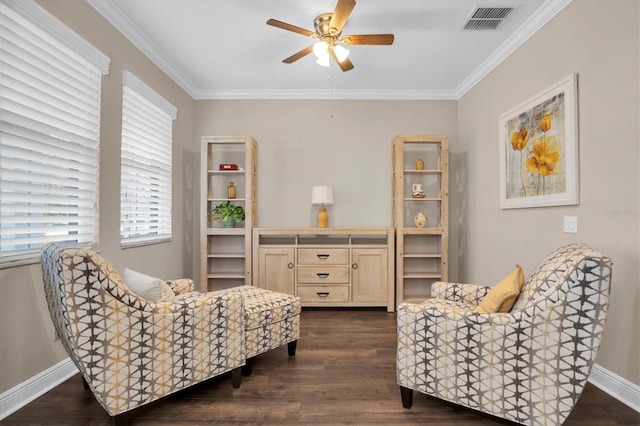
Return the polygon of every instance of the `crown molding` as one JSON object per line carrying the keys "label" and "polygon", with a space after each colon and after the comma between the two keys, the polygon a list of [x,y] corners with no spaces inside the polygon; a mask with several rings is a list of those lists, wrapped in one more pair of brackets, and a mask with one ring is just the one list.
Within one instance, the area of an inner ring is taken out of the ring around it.
{"label": "crown molding", "polygon": [[209,100],[252,99],[256,100],[273,99],[293,100],[298,99],[313,99],[318,100],[322,99],[337,100],[457,100],[455,92],[451,91],[431,91],[409,90],[351,90],[329,89],[303,90],[291,90],[287,89],[279,90],[259,90],[234,90],[230,91],[218,90],[198,90],[194,98],[198,100]]}
{"label": "crown molding", "polygon": [[181,73],[177,67],[160,52],[153,44],[127,17],[115,4],[106,0],[85,0],[92,7],[120,32],[136,47],[194,99],[196,91],[193,83]]}
{"label": "crown molding", "polygon": [[507,58],[525,42],[574,0],[547,0],[537,12],[537,13],[528,20],[508,39],[504,42],[477,68],[455,89],[456,98],[460,99],[470,90]]}

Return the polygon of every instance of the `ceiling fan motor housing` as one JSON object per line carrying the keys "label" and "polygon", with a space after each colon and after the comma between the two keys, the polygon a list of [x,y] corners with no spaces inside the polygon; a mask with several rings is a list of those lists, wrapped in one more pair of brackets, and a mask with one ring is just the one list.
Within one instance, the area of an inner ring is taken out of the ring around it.
{"label": "ceiling fan motor housing", "polygon": [[338,31],[334,28],[330,28],[330,24],[333,14],[334,13],[325,13],[318,16],[314,19],[314,25],[316,33],[318,34],[320,39],[328,43],[328,44],[332,44],[336,42],[340,36],[342,31]]}

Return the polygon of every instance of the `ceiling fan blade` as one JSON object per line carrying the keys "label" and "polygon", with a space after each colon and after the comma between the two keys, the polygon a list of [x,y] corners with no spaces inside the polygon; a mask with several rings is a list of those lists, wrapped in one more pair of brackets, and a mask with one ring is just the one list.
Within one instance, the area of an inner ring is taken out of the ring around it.
{"label": "ceiling fan blade", "polygon": [[337,35],[339,34],[349,17],[356,4],[356,0],[338,0],[338,2],[333,13],[329,26],[330,28],[335,29]]}
{"label": "ceiling fan blade", "polygon": [[306,48],[283,60],[282,62],[287,63],[289,64],[294,62],[309,54],[313,52],[313,46],[310,46]]}
{"label": "ceiling fan blade", "polygon": [[279,28],[297,33],[306,36],[314,38],[318,36],[316,33],[296,26],[280,21],[273,19],[269,19],[266,24]]}
{"label": "ceiling fan blade", "polygon": [[354,68],[354,67],[353,63],[348,59],[350,58],[346,58],[341,62],[339,61],[336,54],[335,53],[331,48],[330,51],[331,55],[337,64],[339,65],[343,72],[345,72],[350,70]]}
{"label": "ceiling fan blade", "polygon": [[340,41],[346,45],[389,45],[393,44],[394,40],[394,34],[368,34],[366,35],[348,35],[341,38]]}

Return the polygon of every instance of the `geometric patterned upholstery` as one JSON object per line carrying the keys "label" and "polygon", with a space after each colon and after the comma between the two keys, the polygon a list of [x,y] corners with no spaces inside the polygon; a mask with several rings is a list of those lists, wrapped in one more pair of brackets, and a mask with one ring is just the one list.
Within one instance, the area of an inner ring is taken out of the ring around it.
{"label": "geometric patterned upholstery", "polygon": [[240,286],[220,291],[241,295],[243,302],[246,350],[248,359],[290,342],[297,341],[300,335],[300,315],[301,309],[300,298],[295,296],[250,286]]}
{"label": "geometric patterned upholstery", "polygon": [[435,283],[432,289],[433,297],[420,304],[402,303],[398,308],[397,381],[401,388],[404,406],[410,409],[413,390],[512,421],[523,424],[557,425],[563,423],[575,405],[587,381],[601,341],[608,308],[612,265],[611,260],[601,252],[584,244],[570,244],[550,253],[527,280],[510,313],[473,313],[488,287],[480,287],[474,291],[469,284]]}
{"label": "geometric patterned upholstery", "polygon": [[99,402],[112,417],[118,415],[205,380],[243,366],[247,357],[244,339],[244,320],[241,296],[233,293],[195,293],[192,280],[178,280],[168,283],[179,296],[174,300],[156,303],[142,299],[128,289],[115,269],[99,255],[87,249],[54,243],[44,246],[41,255],[44,287],[49,310],[58,335],[66,351]]}

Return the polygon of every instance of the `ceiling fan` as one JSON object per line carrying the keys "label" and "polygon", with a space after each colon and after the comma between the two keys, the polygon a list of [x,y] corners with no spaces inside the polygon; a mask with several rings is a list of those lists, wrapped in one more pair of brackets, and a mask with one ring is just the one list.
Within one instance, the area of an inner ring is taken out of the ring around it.
{"label": "ceiling fan", "polygon": [[356,4],[356,0],[339,0],[333,13],[323,13],[316,17],[314,21],[315,32],[273,19],[268,20],[266,24],[279,28],[297,33],[318,40],[315,44],[304,49],[283,60],[284,63],[292,63],[308,55],[313,52],[318,58],[318,64],[329,67],[329,56],[333,58],[344,72],[351,70],[355,67],[348,57],[349,51],[341,45],[392,45],[395,38],[393,34],[342,35],[342,30]]}

